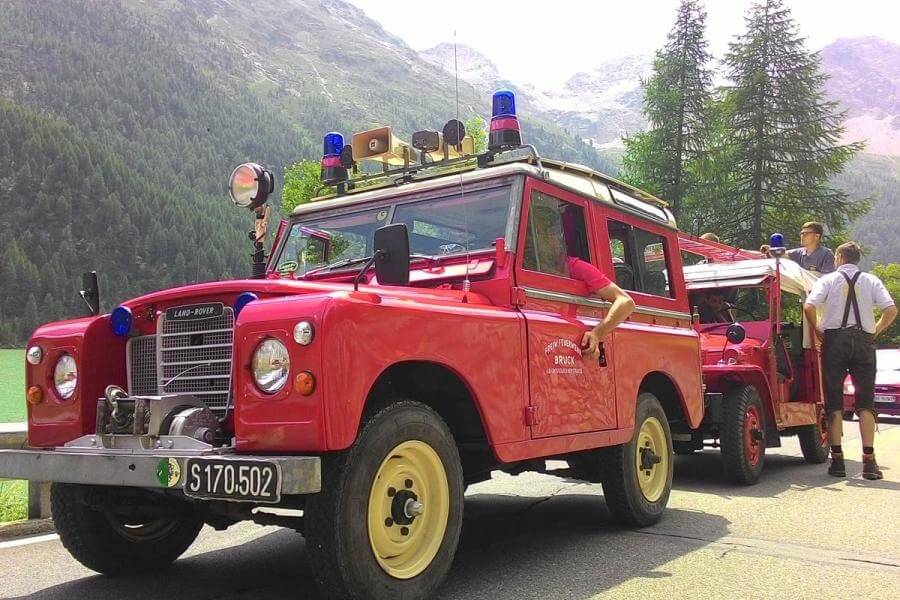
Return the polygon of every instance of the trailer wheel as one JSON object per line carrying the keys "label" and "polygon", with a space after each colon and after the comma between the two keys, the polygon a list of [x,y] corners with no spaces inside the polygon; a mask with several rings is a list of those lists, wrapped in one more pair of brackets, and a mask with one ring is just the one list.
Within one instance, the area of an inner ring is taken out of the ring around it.
{"label": "trailer wheel", "polygon": [[456,551],[462,524],[464,487],[461,463],[452,434],[442,419],[429,407],[413,401],[399,401],[385,407],[368,419],[349,451],[323,456],[322,491],[309,497],[305,510],[305,533],[314,575],[324,596],[343,598],[431,598],[449,570]]}
{"label": "trailer wheel", "polygon": [[142,519],[121,517],[101,508],[96,508],[83,501],[87,494],[99,499],[111,490],[103,487],[60,483],[53,483],[51,487],[51,507],[53,520],[63,546],[85,567],[107,575],[120,575],[146,572],[165,568],[178,558],[194,541],[202,528],[203,521],[193,516]]}
{"label": "trailer wheel", "polygon": [[637,401],[633,439],[624,444],[599,450],[603,490],[608,507],[616,519],[625,524],[638,527],[648,526],[659,521],[666,506],[672,488],[673,467],[671,434],[666,415],[656,397],[649,393],[641,393]]}
{"label": "trailer wheel", "polygon": [[823,407],[818,407],[817,423],[810,425],[801,427],[798,431],[798,438],[803,456],[807,463],[814,464],[821,464],[827,461],[829,454],[829,445],[827,427],[827,416]]}
{"label": "trailer wheel", "polygon": [[757,482],[762,471],[765,457],[765,419],[762,402],[755,387],[747,385],[734,388],[727,393],[724,399],[723,421],[720,427],[721,448],[726,476],[732,482],[745,485],[751,485]]}

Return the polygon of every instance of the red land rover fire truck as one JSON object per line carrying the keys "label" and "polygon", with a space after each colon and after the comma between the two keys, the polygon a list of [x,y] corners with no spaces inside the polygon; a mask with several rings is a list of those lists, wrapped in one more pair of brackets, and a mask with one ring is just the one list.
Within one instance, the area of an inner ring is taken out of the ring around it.
{"label": "red land rover fire truck", "polygon": [[[36,330],[27,349],[29,448],[0,453],[0,476],[52,482],[52,513],[62,542],[78,561],[101,573],[143,572],[170,564],[192,543],[204,523],[221,530],[243,519],[301,530],[319,586],[329,596],[363,598],[429,598],[448,572],[459,539],[465,486],[489,478],[492,470],[515,472],[543,468],[545,458],[567,459],[583,476],[601,481],[609,510],[624,523],[639,526],[657,522],[666,506],[672,484],[672,430],[682,437],[704,425],[700,335],[693,324],[675,224],[663,201],[585,167],[543,159],[521,140],[512,93],[496,93],[488,152],[473,156],[461,123],[452,120],[443,132],[417,131],[410,147],[383,128],[354,135],[348,146],[338,134],[327,134],[321,174],[337,193],[298,207],[281,225],[267,263],[258,251],[254,279],[203,283],[164,290],[126,301],[107,314],[99,314],[95,279],[85,286],[93,316],[43,325]],[[567,274],[566,255],[589,261],[629,290],[638,308],[603,343],[599,358],[583,358],[579,344],[583,333],[602,319],[609,307]],[[234,203],[256,209],[272,189],[271,173],[251,162],[234,170],[230,190]],[[357,161],[375,161],[382,170],[374,175],[356,175]]]}

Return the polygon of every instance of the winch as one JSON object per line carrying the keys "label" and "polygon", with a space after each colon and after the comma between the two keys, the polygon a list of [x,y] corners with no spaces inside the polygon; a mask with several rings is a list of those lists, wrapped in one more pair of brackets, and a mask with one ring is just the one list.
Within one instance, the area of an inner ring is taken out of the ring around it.
{"label": "winch", "polygon": [[123,435],[146,436],[157,438],[161,436],[183,436],[213,445],[217,438],[224,435],[220,422],[213,412],[200,400],[190,395],[140,396],[129,396],[125,390],[117,386],[111,385],[106,388],[103,398],[98,399],[96,425],[96,435]]}

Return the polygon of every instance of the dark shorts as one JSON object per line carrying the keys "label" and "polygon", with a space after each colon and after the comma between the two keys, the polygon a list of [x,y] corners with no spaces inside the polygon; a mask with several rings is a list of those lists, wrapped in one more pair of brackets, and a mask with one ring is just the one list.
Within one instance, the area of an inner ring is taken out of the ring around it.
{"label": "dark shorts", "polygon": [[829,413],[843,411],[843,384],[847,374],[851,375],[855,390],[855,411],[865,410],[874,411],[874,391],[876,371],[876,352],[872,334],[856,329],[834,329],[825,331],[822,353],[823,388],[826,408]]}

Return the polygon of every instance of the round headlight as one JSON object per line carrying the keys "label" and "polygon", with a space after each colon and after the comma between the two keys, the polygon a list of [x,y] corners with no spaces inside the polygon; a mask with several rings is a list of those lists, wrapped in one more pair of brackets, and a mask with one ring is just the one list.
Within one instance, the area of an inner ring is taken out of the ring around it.
{"label": "round headlight", "polygon": [[77,383],[77,368],[75,360],[73,356],[69,354],[63,354],[57,361],[54,372],[54,382],[56,390],[60,397],[64,399],[70,398],[74,393]]}
{"label": "round headlight", "polygon": [[309,345],[314,340],[314,329],[312,324],[308,321],[301,321],[296,324],[293,330],[294,341],[301,345]]}
{"label": "round headlight", "polygon": [[282,389],[288,381],[290,369],[290,358],[286,347],[278,340],[270,338],[260,343],[253,355],[251,368],[256,385],[263,392],[272,394]]}
{"label": "round headlight", "polygon": [[38,365],[42,360],[43,356],[43,352],[41,346],[32,346],[27,349],[26,356],[27,362],[32,365]]}
{"label": "round headlight", "polygon": [[232,173],[229,183],[229,194],[234,204],[241,207],[253,209],[263,204],[270,193],[274,192],[274,178],[271,172],[255,163],[245,163],[237,167]]}

